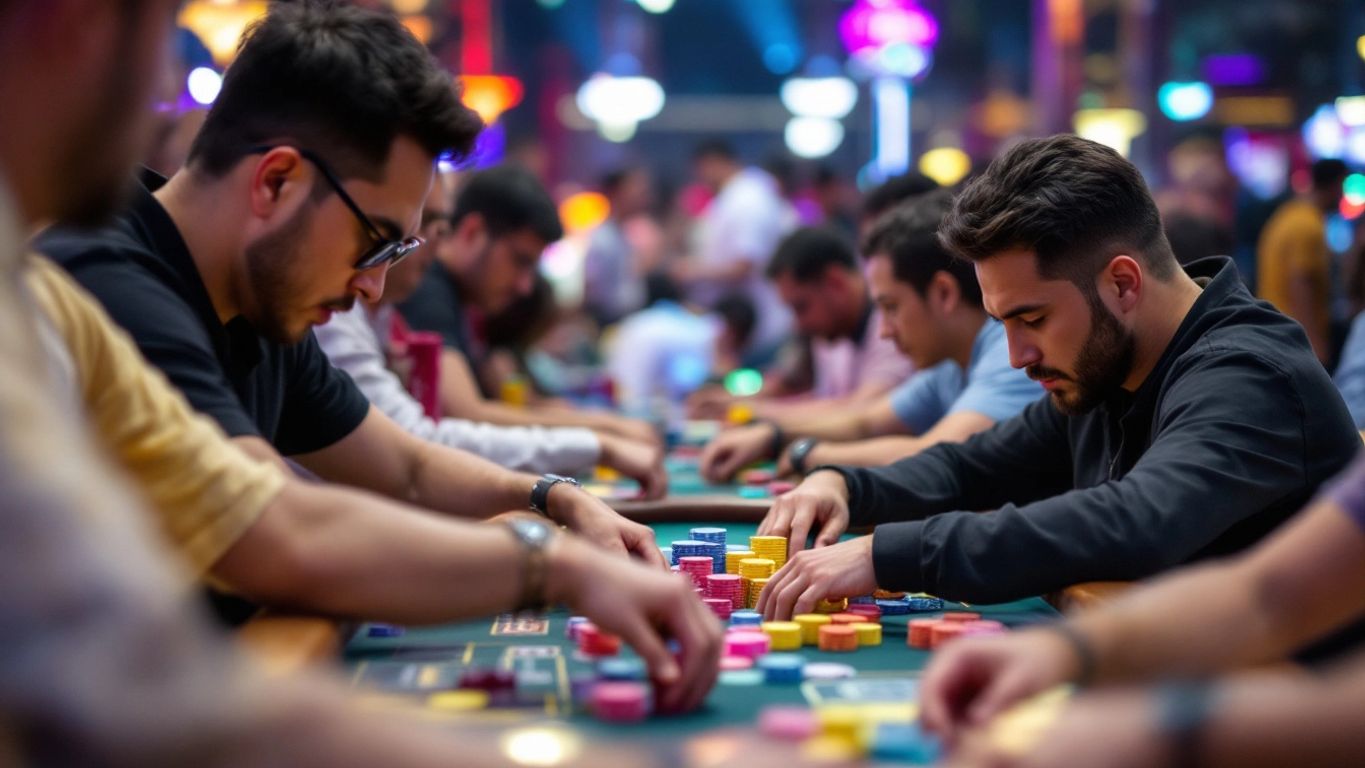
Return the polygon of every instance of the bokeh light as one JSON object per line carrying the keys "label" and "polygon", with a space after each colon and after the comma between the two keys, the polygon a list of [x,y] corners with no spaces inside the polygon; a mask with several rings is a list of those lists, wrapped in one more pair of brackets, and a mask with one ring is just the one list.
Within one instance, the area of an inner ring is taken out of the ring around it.
{"label": "bokeh light", "polygon": [[187,89],[192,99],[197,103],[204,106],[209,106],[215,101],[221,90],[222,84],[222,77],[213,69],[206,67],[197,67],[190,72],[187,78]]}
{"label": "bokeh light", "polygon": [[784,140],[789,150],[795,155],[802,158],[813,159],[829,155],[842,143],[845,131],[842,125],[836,120],[820,117],[795,117],[787,122],[784,132]]}
{"label": "bokeh light", "polygon": [[932,179],[940,185],[946,187],[953,186],[963,179],[971,170],[971,159],[963,150],[951,147],[940,147],[925,152],[921,157],[918,165],[920,172]]}
{"label": "bokeh light", "polygon": [[745,397],[755,395],[763,388],[763,375],[755,369],[741,368],[730,372],[724,378],[724,386],[727,392],[736,397]]}
{"label": "bokeh light", "polygon": [[597,192],[586,191],[571,195],[562,202],[559,207],[560,216],[566,230],[570,234],[588,230],[598,226],[607,219],[610,213],[610,203],[607,197]]}
{"label": "bokeh light", "polygon": [[1158,90],[1158,103],[1163,113],[1173,121],[1190,121],[1199,119],[1207,115],[1212,108],[1214,100],[1213,91],[1207,83],[1197,81],[1191,82],[1171,82],[1164,83]]}

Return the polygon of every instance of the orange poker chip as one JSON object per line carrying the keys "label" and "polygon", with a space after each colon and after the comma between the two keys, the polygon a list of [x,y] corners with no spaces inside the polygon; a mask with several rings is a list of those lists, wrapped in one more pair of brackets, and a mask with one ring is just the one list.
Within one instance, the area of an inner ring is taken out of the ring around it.
{"label": "orange poker chip", "polygon": [[964,625],[960,623],[941,622],[931,630],[930,649],[939,649],[943,644],[959,637],[964,633],[965,629]]}
{"label": "orange poker chip", "polygon": [[844,612],[846,613],[838,613],[830,614],[830,619],[833,624],[852,624],[863,623],[867,621],[866,617],[858,614]]}
{"label": "orange poker chip", "polygon": [[942,623],[937,619],[915,619],[908,622],[907,645],[912,648],[924,650],[930,649],[932,640],[932,630]]}
{"label": "orange poker chip", "polygon": [[846,652],[856,650],[858,646],[856,631],[851,624],[831,624],[820,627],[818,644],[820,651],[833,652]]}
{"label": "orange poker chip", "polygon": [[974,612],[946,612],[942,614],[942,620],[948,622],[963,623],[981,620],[981,614]]}
{"label": "orange poker chip", "polygon": [[907,593],[903,592],[896,592],[878,589],[873,594],[874,599],[883,600],[897,600],[905,597]]}

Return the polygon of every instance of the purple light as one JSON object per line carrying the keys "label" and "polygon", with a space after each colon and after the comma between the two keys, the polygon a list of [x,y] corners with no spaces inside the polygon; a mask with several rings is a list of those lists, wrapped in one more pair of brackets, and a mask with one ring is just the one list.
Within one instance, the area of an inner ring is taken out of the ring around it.
{"label": "purple light", "polygon": [[839,24],[839,32],[845,48],[852,54],[899,44],[907,44],[926,49],[932,47],[937,39],[939,31],[937,21],[929,12],[920,7],[912,0],[857,0],[841,18]]}
{"label": "purple light", "polygon": [[1259,57],[1253,54],[1208,55],[1203,61],[1204,79],[1213,86],[1243,86],[1256,85],[1264,81],[1264,63]]}

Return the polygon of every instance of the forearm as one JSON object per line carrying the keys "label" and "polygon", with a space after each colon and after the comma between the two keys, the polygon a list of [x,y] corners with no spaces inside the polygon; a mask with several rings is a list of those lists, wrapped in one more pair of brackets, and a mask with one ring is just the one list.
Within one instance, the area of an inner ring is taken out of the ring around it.
{"label": "forearm", "polygon": [[915,454],[927,447],[923,439],[907,436],[889,436],[877,438],[838,443],[821,443],[813,448],[806,461],[807,466],[830,464],[867,467],[880,466]]}
{"label": "forearm", "polygon": [[513,608],[519,596],[521,552],[511,534],[498,525],[480,525],[444,520],[363,492],[294,483],[214,567],[215,578],[261,602],[289,606],[330,615],[367,618],[398,623],[434,623],[490,614]]}
{"label": "forearm", "polygon": [[1365,753],[1365,731],[1360,726],[1359,714],[1365,705],[1365,666],[1357,659],[1326,677],[1301,673],[1266,673],[1234,678],[1218,686],[1213,712],[1199,735],[1200,764],[1215,768],[1254,768],[1290,765],[1323,767],[1360,765],[1360,756]]}
{"label": "forearm", "polygon": [[482,519],[507,511],[528,509],[530,491],[536,480],[534,475],[508,470],[473,454],[425,442],[416,452],[413,462],[409,492],[403,498],[419,506],[466,518]]}

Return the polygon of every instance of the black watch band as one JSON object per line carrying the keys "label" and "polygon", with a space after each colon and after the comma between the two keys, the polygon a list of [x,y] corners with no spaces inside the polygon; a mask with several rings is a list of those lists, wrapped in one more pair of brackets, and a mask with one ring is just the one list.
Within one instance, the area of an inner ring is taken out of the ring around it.
{"label": "black watch band", "polygon": [[567,483],[577,487],[581,487],[580,483],[574,478],[547,473],[537,480],[530,493],[529,504],[530,509],[548,518],[550,517],[548,509],[548,497],[551,489],[556,485],[562,483]]}
{"label": "black watch band", "polygon": [[755,424],[768,426],[772,429],[773,434],[769,448],[767,457],[775,460],[779,458],[786,443],[786,437],[779,425],[773,421],[766,419],[755,422]]}
{"label": "black watch band", "polygon": [[788,454],[789,462],[793,470],[804,477],[807,473],[807,469],[805,465],[809,454],[819,441],[815,438],[806,437],[798,440],[793,444]]}

